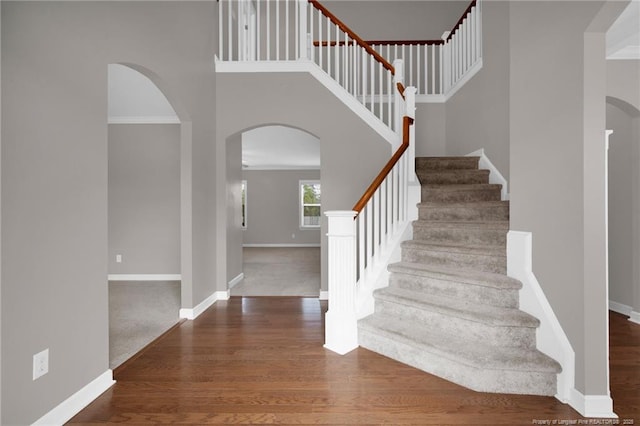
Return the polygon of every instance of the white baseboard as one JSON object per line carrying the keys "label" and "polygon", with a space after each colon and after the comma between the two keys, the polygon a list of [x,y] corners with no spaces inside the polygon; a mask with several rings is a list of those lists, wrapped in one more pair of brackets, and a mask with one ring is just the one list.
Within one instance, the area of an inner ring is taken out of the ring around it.
{"label": "white baseboard", "polygon": [[608,395],[584,395],[575,389],[572,389],[571,396],[569,404],[584,417],[599,418],[619,418],[613,411],[613,399]]}
{"label": "white baseboard", "polygon": [[230,281],[229,280],[228,287],[230,289],[244,279],[244,273],[241,273],[238,275]]}
{"label": "white baseboard", "polygon": [[275,244],[243,244],[243,247],[254,248],[295,248],[316,247],[321,247],[321,243],[308,243],[298,244],[280,243]]}
{"label": "white baseboard", "polygon": [[632,311],[631,310],[629,321],[633,322],[637,324],[640,324],[640,312]]}
{"label": "white baseboard", "polygon": [[217,291],[215,292],[200,303],[194,308],[182,308],[179,312],[179,316],[181,319],[194,320],[207,309],[211,306],[217,301],[222,300],[228,300],[230,296],[230,290],[224,291]]}
{"label": "white baseboard", "polygon": [[78,391],[72,395],[53,409],[33,423],[33,425],[62,425],[68,421],[108,389],[116,383],[113,379],[113,371],[109,369]]}
{"label": "white baseboard", "polygon": [[609,309],[613,311],[621,314],[626,316],[630,316],[632,311],[632,307],[627,305],[610,300],[609,301]]}
{"label": "white baseboard", "polygon": [[507,235],[507,275],[522,282],[523,287],[520,291],[520,309],[532,315],[540,320],[540,326],[537,330],[536,335],[537,349],[559,362],[562,367],[562,371],[557,377],[557,391],[556,398],[563,402],[571,404],[572,392],[575,385],[575,353],[569,341],[532,270],[532,236],[531,232],[509,231]]}
{"label": "white baseboard", "polygon": [[479,164],[479,169],[486,169],[490,171],[489,179],[489,183],[494,184],[502,184],[501,199],[504,200],[509,200],[508,182],[500,172],[493,164],[487,156],[484,151],[484,149],[480,149],[466,155],[467,156],[476,156],[480,157]]}
{"label": "white baseboard", "polygon": [[319,300],[328,300],[329,296],[329,292],[327,291],[320,290],[319,295]]}
{"label": "white baseboard", "polygon": [[108,274],[108,281],[181,281],[181,274]]}

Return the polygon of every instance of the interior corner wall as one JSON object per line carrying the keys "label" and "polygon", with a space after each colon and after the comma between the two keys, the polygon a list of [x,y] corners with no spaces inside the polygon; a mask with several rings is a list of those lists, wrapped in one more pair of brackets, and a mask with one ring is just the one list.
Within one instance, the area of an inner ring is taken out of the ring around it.
{"label": "interior corner wall", "polygon": [[227,218],[228,224],[226,233],[227,241],[227,272],[226,282],[228,283],[240,275],[243,271],[243,260],[242,247],[243,241],[242,218],[242,150],[242,135],[239,133],[228,138],[226,142],[227,152],[227,170],[226,174],[227,196],[226,204],[227,210]]}
{"label": "interior corner wall", "polygon": [[634,269],[634,249],[637,256],[637,247],[634,248],[634,240],[637,236],[638,230],[634,224],[634,201],[638,200],[634,192],[638,190],[637,179],[638,168],[637,149],[633,146],[640,144],[640,140],[634,139],[634,118],[614,105],[607,104],[607,129],[614,130],[609,139],[609,180],[608,184],[609,194],[609,300],[629,306],[634,299],[634,287],[639,285]]}
{"label": "interior corner wall", "polygon": [[635,60],[607,60],[607,96],[615,97],[628,103],[640,112],[640,59]]}
{"label": "interior corner wall", "polygon": [[[591,258],[586,247],[585,234],[585,196],[586,186],[585,164],[593,160],[586,157],[585,145],[588,135],[590,144],[594,135],[593,129],[586,130],[586,103],[594,102],[585,85],[585,30],[602,5],[598,2],[512,2],[509,7],[510,61],[510,194],[511,229],[533,232],[533,269],[575,352],[576,358],[575,388],[584,394],[607,395],[606,364],[592,363],[589,359],[600,358],[606,349],[606,331],[588,329],[585,323],[591,309],[599,316],[606,300],[593,301],[587,293],[585,262],[592,262],[594,267],[601,267],[605,257]],[[600,130],[595,130],[596,143],[604,141],[604,119]],[[599,236],[604,227],[604,221],[592,231]],[[605,190],[603,186],[591,188],[595,191]]]}
{"label": "interior corner wall", "polygon": [[446,155],[465,155],[484,147],[485,153],[505,178],[509,181],[509,151],[510,147],[509,122],[509,60],[510,56],[509,45],[509,13],[510,1],[487,1],[482,3],[482,18],[483,40],[482,46],[483,62],[482,69],[474,76],[446,102]]}
{"label": "interior corner wall", "polygon": [[[208,242],[215,236],[214,211],[205,204],[213,189],[214,154],[211,149],[215,131],[215,78],[211,65],[217,44],[216,3],[207,2],[20,2],[2,1],[2,100],[2,156],[1,269],[2,295],[1,320],[2,354],[2,424],[31,424],[109,369],[108,302],[108,168],[107,67],[109,63],[134,63],[153,71],[170,102],[179,100],[193,125],[193,192],[194,276],[193,291],[196,304],[212,293],[214,280],[209,269],[216,252]],[[49,373],[37,380],[32,380],[32,355],[49,347]]]}
{"label": "interior corner wall", "polygon": [[[180,274],[180,124],[110,124],[108,132],[109,168],[109,274]],[[122,255],[121,262],[116,262],[116,255]]]}
{"label": "interior corner wall", "polygon": [[442,103],[416,103],[415,120],[414,124],[415,128],[415,153],[416,157],[432,156],[446,156],[446,105]]}
{"label": "interior corner wall", "polygon": [[321,240],[320,229],[300,229],[300,193],[299,184],[300,180],[320,180],[320,170],[243,170],[243,177],[247,182],[247,229],[243,230],[244,244],[276,244],[280,245],[295,244],[316,244],[320,246]]}

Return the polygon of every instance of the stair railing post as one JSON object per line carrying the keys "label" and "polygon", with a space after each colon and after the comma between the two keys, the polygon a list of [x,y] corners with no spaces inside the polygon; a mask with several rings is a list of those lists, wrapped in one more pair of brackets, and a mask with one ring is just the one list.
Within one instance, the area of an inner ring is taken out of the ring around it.
{"label": "stair railing post", "polygon": [[395,70],[394,79],[394,86],[393,90],[394,96],[393,103],[394,101],[394,124],[393,128],[399,136],[399,141],[401,141],[403,128],[402,121],[403,123],[402,117],[404,113],[404,101],[401,95],[397,89],[399,83],[404,84],[404,65],[402,59],[397,59],[393,61],[393,66]]}
{"label": "stair railing post", "polygon": [[[417,178],[415,171],[415,125],[411,125],[409,129],[410,139],[409,137],[408,160],[408,169],[407,171],[410,182],[415,182]],[[405,116],[415,120],[415,110],[416,112],[415,101],[417,88],[413,86],[405,88]]]}
{"label": "stair railing post", "polygon": [[298,55],[298,59],[305,60],[309,58],[308,51],[310,47],[308,43],[309,39],[309,35],[307,33],[307,22],[308,4],[308,0],[298,0],[299,4],[299,13],[298,17],[299,25],[299,33],[297,36],[299,41],[298,46],[299,50]]}
{"label": "stair railing post", "polygon": [[325,342],[324,347],[341,355],[345,354],[358,347],[356,304],[356,231],[355,211],[328,211],[324,213],[328,218],[328,310],[325,316]]}

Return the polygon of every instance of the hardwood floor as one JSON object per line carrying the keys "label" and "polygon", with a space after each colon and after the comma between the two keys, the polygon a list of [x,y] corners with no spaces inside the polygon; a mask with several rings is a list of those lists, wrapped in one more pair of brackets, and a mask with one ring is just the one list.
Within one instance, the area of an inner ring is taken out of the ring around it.
{"label": "hardwood floor", "polygon": [[[342,357],[323,348],[323,314],[327,304],[311,298],[232,298],[227,302],[218,302],[194,321],[186,322],[173,330],[117,374],[115,385],[71,420],[70,424],[124,423],[147,424],[318,424],[515,425],[533,424],[537,420],[572,420],[583,419],[573,409],[553,398],[481,393],[472,391],[360,348]],[[611,314],[611,380],[616,410],[621,417],[640,421],[640,326],[630,323],[621,315]]]}

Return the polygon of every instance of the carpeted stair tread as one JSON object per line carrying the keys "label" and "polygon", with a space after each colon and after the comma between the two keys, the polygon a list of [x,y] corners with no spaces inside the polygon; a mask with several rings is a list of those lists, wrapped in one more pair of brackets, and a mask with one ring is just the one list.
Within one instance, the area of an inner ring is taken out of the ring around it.
{"label": "carpeted stair tread", "polygon": [[498,220],[490,221],[453,221],[431,220],[418,219],[418,220],[412,222],[414,227],[446,228],[449,229],[483,229],[500,230],[509,231],[509,221],[496,221]]}
{"label": "carpeted stair tread", "polygon": [[492,184],[486,183],[488,184],[426,184],[422,185],[422,189],[427,189],[431,191],[458,191],[481,190],[496,190],[501,191],[503,185],[499,184]]}
{"label": "carpeted stair tread", "polygon": [[391,316],[379,314],[366,317],[358,322],[359,330],[369,332],[392,341],[419,348],[421,352],[429,352],[459,363],[482,369],[499,370],[508,370],[528,372],[559,373],[562,369],[558,363],[537,350],[518,347],[498,347],[481,342],[471,342],[459,339],[454,335],[442,333],[438,330],[425,327],[416,327],[415,324],[405,322]]}
{"label": "carpeted stair tread", "polygon": [[462,244],[433,244],[425,241],[415,240],[408,240],[401,243],[401,248],[410,248],[453,253],[486,256],[506,257],[506,250],[504,246],[490,246],[488,245],[478,246]]}
{"label": "carpeted stair tread", "polygon": [[457,202],[451,201],[447,202],[430,201],[417,204],[420,220],[466,221],[509,221],[509,201],[493,201]]}
{"label": "carpeted stair tread", "polygon": [[518,290],[522,288],[522,283],[519,281],[506,275],[488,272],[476,271],[470,271],[458,268],[450,268],[438,265],[439,266],[417,263],[399,262],[388,265],[388,272],[397,273],[426,277],[472,285],[507,290]]}
{"label": "carpeted stair tread", "polygon": [[514,308],[505,308],[487,305],[441,296],[431,295],[409,290],[393,287],[387,287],[374,291],[375,298],[434,312],[449,316],[463,319],[496,327],[522,327],[537,328],[540,323],[538,319],[524,312]]}
{"label": "carpeted stair tread", "polygon": [[419,171],[427,169],[431,170],[456,169],[478,169],[478,165],[480,157],[470,157],[416,157],[416,170]]}
{"label": "carpeted stair tread", "polygon": [[489,170],[469,169],[424,169],[422,170],[417,170],[416,173],[419,180],[422,184],[472,184],[476,183],[481,184],[489,183]]}
{"label": "carpeted stair tread", "polygon": [[426,201],[417,204],[417,208],[463,208],[472,207],[476,208],[489,207],[498,207],[509,206],[509,201],[486,201],[464,202],[458,202],[454,203],[450,202]]}

